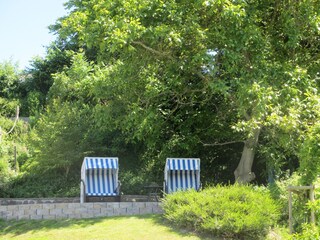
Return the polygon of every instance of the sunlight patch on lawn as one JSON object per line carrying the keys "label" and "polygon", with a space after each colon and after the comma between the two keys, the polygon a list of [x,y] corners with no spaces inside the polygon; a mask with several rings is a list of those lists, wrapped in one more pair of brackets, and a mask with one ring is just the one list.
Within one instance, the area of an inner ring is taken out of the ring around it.
{"label": "sunlight patch on lawn", "polygon": [[0,222],[0,239],[19,239],[28,240],[26,239],[49,240],[54,239],[59,240],[63,239],[70,240],[86,239],[121,240],[139,240],[143,239],[162,240],[196,240],[205,239],[191,233],[174,229],[165,224],[161,216],[162,215],[147,215],[143,216],[119,217],[75,220],[68,219],[54,220],[46,220],[40,221],[32,220]]}

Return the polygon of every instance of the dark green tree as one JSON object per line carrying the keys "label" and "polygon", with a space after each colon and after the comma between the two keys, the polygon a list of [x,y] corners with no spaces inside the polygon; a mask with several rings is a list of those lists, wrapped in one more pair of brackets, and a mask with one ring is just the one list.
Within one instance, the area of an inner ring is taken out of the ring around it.
{"label": "dark green tree", "polygon": [[252,167],[258,143],[262,141],[261,152],[268,159],[275,154],[274,150],[277,146],[283,153],[273,158],[273,165],[287,154],[295,154],[306,129],[319,118],[311,99],[318,97],[317,71],[319,50],[319,0],[306,0],[297,2],[251,1],[155,1],[97,1],[68,1],[70,14],[59,21],[60,28],[56,29],[60,37],[67,39],[76,36],[80,44],[97,51],[99,63],[104,64],[111,69],[109,77],[98,82],[94,92],[99,101],[101,111],[105,112],[101,121],[111,120],[128,137],[128,141],[140,140],[146,143],[149,149],[155,149],[153,155],[161,153],[189,156],[196,153],[202,146],[211,146],[238,141],[243,142],[242,156],[234,174],[238,182],[249,182],[255,178]]}

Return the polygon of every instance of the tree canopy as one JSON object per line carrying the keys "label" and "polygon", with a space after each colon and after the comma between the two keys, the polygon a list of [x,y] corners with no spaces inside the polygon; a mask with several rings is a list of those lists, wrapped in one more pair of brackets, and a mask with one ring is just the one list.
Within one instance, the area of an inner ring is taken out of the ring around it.
{"label": "tree canopy", "polygon": [[[29,145],[31,156],[24,167],[48,171],[55,170],[67,176],[73,168],[78,174],[83,156],[89,154],[118,155],[129,172],[124,178],[134,175],[134,169],[139,168],[142,178],[161,180],[165,157],[201,157],[202,175],[205,182],[222,182],[235,181],[246,183],[255,180],[261,182],[280,176],[288,169],[292,171],[299,167],[307,179],[311,179],[319,168],[316,141],[318,137],[319,99],[320,0],[285,1],[199,0],[195,1],[177,0],[117,0],[113,1],[93,0],[70,0],[66,3],[69,13],[49,28],[59,37],[49,48],[45,58],[35,60],[20,83],[17,92],[26,108],[25,113],[35,116]],[[0,91],[3,95],[12,85],[8,78]],[[309,167],[310,160],[316,165]]]}
{"label": "tree canopy", "polygon": [[105,111],[105,116],[98,119],[108,119],[125,134],[129,136],[129,141],[143,141],[151,149],[156,150],[152,155],[164,153],[192,155],[204,146],[217,145],[227,142],[239,141],[244,143],[241,160],[235,174],[236,179],[245,182],[253,180],[254,176],[251,172],[255,149],[263,142],[259,149],[266,159],[271,160],[273,165],[286,155],[295,155],[304,132],[318,119],[319,113],[317,109],[318,99],[319,13],[319,1],[280,2],[266,1],[126,1],[121,0],[109,2],[98,1],[70,1],[66,4],[71,11],[68,16],[59,20],[58,34],[63,39],[71,39],[76,36],[80,44],[96,51],[98,62],[110,69],[109,75],[100,79],[92,93],[98,99],[100,111]]}

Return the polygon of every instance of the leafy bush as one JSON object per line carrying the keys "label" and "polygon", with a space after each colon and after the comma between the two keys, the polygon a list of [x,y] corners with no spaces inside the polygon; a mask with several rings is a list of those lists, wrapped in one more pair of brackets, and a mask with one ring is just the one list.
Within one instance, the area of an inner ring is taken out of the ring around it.
{"label": "leafy bush", "polygon": [[[301,184],[300,182],[301,176],[296,173],[295,173],[290,176],[291,177],[287,176],[286,178],[279,180],[274,183],[269,185],[270,195],[271,193],[272,198],[276,200],[280,206],[281,212],[280,220],[281,224],[286,225],[287,225],[289,216],[288,213],[288,189],[287,191],[288,186],[300,186]],[[306,208],[304,207],[307,201],[307,198],[303,201],[299,196],[299,195],[294,194],[293,197],[293,210],[294,216],[296,221],[299,222],[303,221]]]}
{"label": "leafy bush", "polygon": [[143,192],[144,181],[144,176],[140,175],[137,173],[136,174],[131,171],[120,171],[119,174],[119,179],[121,182],[121,192],[126,195],[128,195],[133,194],[131,195],[142,194]]}
{"label": "leafy bush", "polygon": [[[292,203],[293,227],[295,232],[304,232],[310,217],[310,210],[311,208],[315,211],[318,222],[317,224],[320,224],[320,203],[318,200],[312,203],[309,200],[309,195],[307,191],[297,191],[292,194]],[[288,219],[288,186],[302,186],[306,185],[304,182],[304,176],[294,173],[289,177],[280,181],[277,181],[273,184],[269,186],[270,193],[273,198],[276,199],[281,209],[281,214],[280,221],[282,225],[287,225]],[[315,199],[320,199],[320,189],[317,187],[315,189]],[[314,185],[319,186],[320,182],[320,178],[317,178],[315,182],[313,182]]]}
{"label": "leafy bush", "polygon": [[150,172],[147,171],[140,168],[138,172],[136,169],[127,170],[123,170],[119,171],[119,179],[121,182],[121,193],[125,195],[147,195],[149,190],[144,187],[153,183],[157,184],[161,184],[160,183],[156,176]]}
{"label": "leafy bush", "polygon": [[234,185],[230,186],[222,186],[212,187],[199,192],[194,191],[180,192],[165,196],[163,207],[165,212],[165,216],[168,220],[181,227],[185,227],[190,228],[199,232],[207,233],[226,238],[239,239],[257,239],[265,237],[270,227],[277,222],[279,214],[278,206],[272,198],[267,190],[260,188],[254,188],[251,186],[245,186]]}
{"label": "leafy bush", "polygon": [[300,169],[299,169],[302,174],[302,180],[305,184],[309,184],[317,180],[318,174],[320,170],[320,150],[319,146],[320,136],[320,124],[318,123],[316,124],[310,128],[305,137],[305,139],[302,145],[299,153],[300,161]]}
{"label": "leafy bush", "polygon": [[13,171],[9,165],[9,163],[0,157],[0,196],[2,191],[3,192],[6,188],[8,184],[9,183],[11,178],[14,176],[14,172]]}
{"label": "leafy bush", "polygon": [[291,239],[294,240],[311,240],[320,239],[320,231],[319,227],[316,226],[311,224],[304,224],[302,227],[302,232],[300,233],[293,234]]}
{"label": "leafy bush", "polygon": [[21,198],[56,197],[80,197],[80,176],[73,175],[65,176],[64,174],[51,172],[51,173],[48,172],[43,174],[40,173],[36,174],[21,174],[16,177],[11,179],[11,181],[6,184],[0,193],[0,197]]}

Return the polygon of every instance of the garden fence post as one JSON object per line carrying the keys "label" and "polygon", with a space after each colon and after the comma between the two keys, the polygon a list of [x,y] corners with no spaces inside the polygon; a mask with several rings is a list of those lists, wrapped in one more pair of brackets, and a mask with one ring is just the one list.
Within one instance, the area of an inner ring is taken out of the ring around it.
{"label": "garden fence post", "polygon": [[[314,202],[315,198],[314,190],[315,186],[313,185],[312,184],[310,190],[309,195],[311,203],[312,202]],[[315,212],[313,208],[311,210],[311,218],[310,220],[312,224],[315,224]]]}
{"label": "garden fence post", "polygon": [[289,204],[288,208],[289,214],[289,231],[291,235],[293,233],[292,214],[292,193],[291,189],[288,190],[289,194]]}

